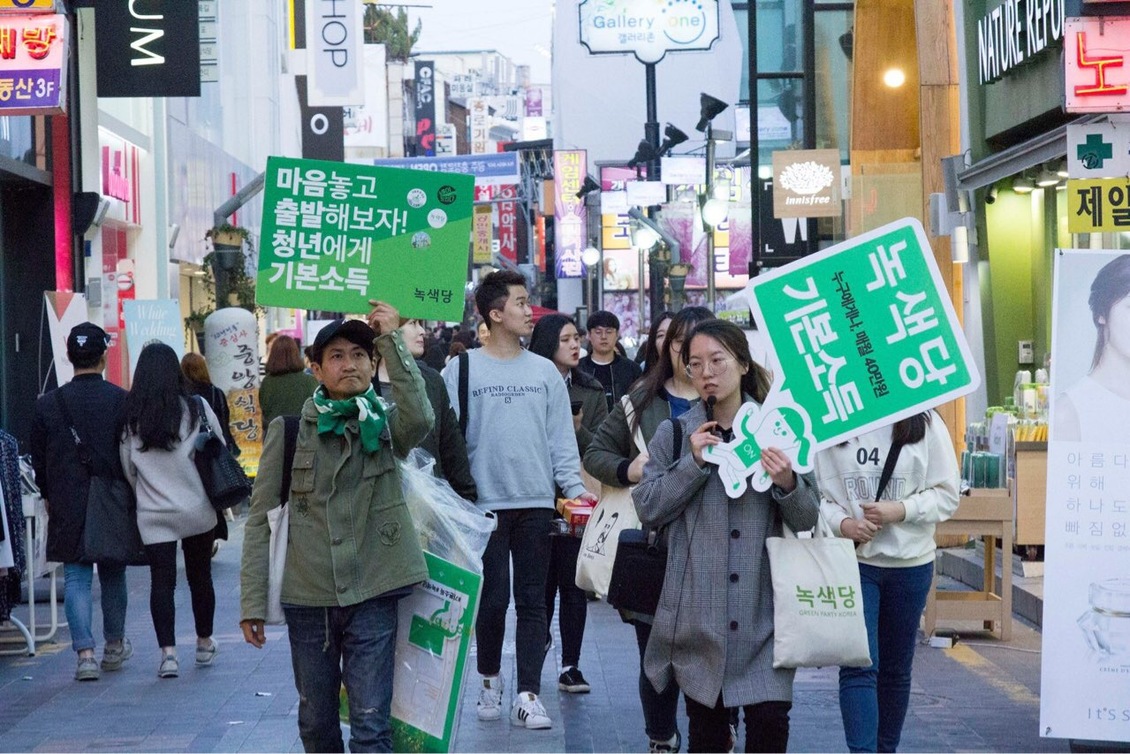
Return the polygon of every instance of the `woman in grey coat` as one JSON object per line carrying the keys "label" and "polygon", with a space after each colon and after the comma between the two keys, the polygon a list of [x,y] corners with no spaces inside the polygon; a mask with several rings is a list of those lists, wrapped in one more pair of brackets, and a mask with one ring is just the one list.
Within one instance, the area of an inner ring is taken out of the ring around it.
{"label": "woman in grey coat", "polygon": [[[650,458],[632,498],[644,526],[665,526],[669,553],[663,589],[645,657],[645,673],[658,691],[675,681],[685,694],[689,725],[688,752],[725,752],[731,746],[728,708],[745,708],[747,752],[784,752],[787,746],[794,670],[773,668],[773,593],[765,538],[782,535],[782,521],[796,532],[812,528],[818,519],[819,493],[812,475],[796,475],[787,456],[776,448],[762,448],[762,463],[774,483],[766,493],[748,489],[737,499],[727,497],[717,466],[703,461],[702,449],[731,440],[733,419],[744,401],[763,402],[769,387],[768,373],[752,360],[743,331],[731,323],[717,320],[700,323],[682,349],[682,360],[703,400],[681,417],[661,423],[648,447]],[[681,453],[672,459],[673,420],[683,423]]]}

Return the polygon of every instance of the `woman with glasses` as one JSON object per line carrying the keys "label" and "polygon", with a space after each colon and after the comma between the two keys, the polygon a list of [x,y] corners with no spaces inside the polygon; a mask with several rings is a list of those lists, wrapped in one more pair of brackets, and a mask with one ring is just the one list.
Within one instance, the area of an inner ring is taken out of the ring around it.
{"label": "woman with glasses", "polygon": [[[732,323],[714,319],[698,325],[682,348],[681,359],[702,400],[680,417],[661,424],[648,447],[650,457],[633,497],[644,526],[665,528],[669,548],[665,580],[644,662],[647,676],[657,689],[678,685],[686,696],[690,752],[725,752],[732,746],[729,708],[742,707],[746,719],[746,752],[783,752],[787,749],[794,669],[773,669],[774,604],[766,537],[782,535],[782,522],[795,531],[809,530],[816,524],[820,497],[813,476],[796,474],[788,457],[776,447],[762,448],[761,463],[773,482],[769,490],[760,493],[748,486],[738,499],[728,498],[717,466],[704,462],[703,450],[733,440],[734,418],[745,402],[763,403],[770,386],[769,374],[751,358],[744,333]],[[674,421],[682,424],[680,452],[673,457]]]}
{"label": "woman with glasses", "polygon": [[[698,393],[686,372],[680,356],[682,345],[687,336],[699,323],[713,319],[714,315],[705,307],[687,307],[671,317],[661,344],[658,338],[659,359],[632,388],[628,396],[615,405],[608,417],[601,425],[584,455],[584,469],[607,487],[629,488],[639,482],[648,456],[645,448],[662,421],[684,414],[698,398]],[[623,611],[620,616],[635,628],[640,656],[639,691],[650,752],[677,752],[681,742],[676,721],[679,688],[673,684],[658,693],[644,674],[643,659],[652,627],[652,617]]]}

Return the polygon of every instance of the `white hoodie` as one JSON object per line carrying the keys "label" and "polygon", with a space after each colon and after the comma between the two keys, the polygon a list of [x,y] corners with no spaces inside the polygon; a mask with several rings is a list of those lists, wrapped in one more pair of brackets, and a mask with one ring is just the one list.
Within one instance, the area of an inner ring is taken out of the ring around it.
{"label": "white hoodie", "polygon": [[[958,508],[959,472],[950,438],[945,425],[938,415],[932,412],[923,441],[903,447],[882,499],[902,502],[906,510],[905,521],[883,525],[871,541],[856,548],[860,562],[879,567],[912,567],[932,562],[935,549],[934,534],[935,524],[949,519]],[[815,458],[815,470],[822,495],[821,514],[837,536],[842,536],[840,525],[845,518],[863,519],[862,503],[874,502],[876,489],[891,445],[892,426],[888,425],[854,438],[840,445],[820,451]]]}

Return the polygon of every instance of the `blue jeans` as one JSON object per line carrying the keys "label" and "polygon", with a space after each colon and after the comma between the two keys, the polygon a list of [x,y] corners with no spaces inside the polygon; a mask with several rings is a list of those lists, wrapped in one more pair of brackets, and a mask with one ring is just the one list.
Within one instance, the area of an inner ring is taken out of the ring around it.
{"label": "blue jeans", "polygon": [[350,752],[392,752],[390,716],[392,698],[398,597],[377,597],[349,607],[314,608],[283,605],[291,649],[293,673],[299,697],[298,721],[300,737],[307,752],[344,752],[339,718],[340,690],[344,681],[350,712]]}
{"label": "blue jeans", "polygon": [[673,737],[677,731],[677,717],[679,694],[678,685],[673,679],[662,692],[658,693],[644,672],[644,655],[653,625],[633,620],[640,655],[639,694],[645,722],[645,732],[652,741],[666,741]]}
{"label": "blue jeans", "polygon": [[549,523],[552,517],[551,509],[497,510],[497,528],[492,532],[482,558],[483,572],[482,592],[476,626],[477,670],[483,676],[494,676],[500,673],[505,631],[505,621],[510,599],[511,576],[510,563],[513,558],[514,600],[517,620],[515,637],[517,692],[540,694],[540,679],[545,656],[548,627],[546,613],[546,582],[550,559]]}
{"label": "blue jeans", "polygon": [[840,668],[840,704],[847,745],[851,752],[896,752],[909,701],[912,665],[919,623],[932,582],[933,562],[906,568],[883,568],[859,564],[863,603],[872,666],[865,668]]}
{"label": "blue jeans", "polygon": [[[72,647],[75,652],[94,649],[96,645],[92,632],[92,589],[93,565],[67,562],[64,566],[64,608],[72,639]],[[118,642],[123,639],[125,618],[128,600],[124,565],[98,564],[101,595],[101,604],[103,616],[103,630],[105,642]]]}

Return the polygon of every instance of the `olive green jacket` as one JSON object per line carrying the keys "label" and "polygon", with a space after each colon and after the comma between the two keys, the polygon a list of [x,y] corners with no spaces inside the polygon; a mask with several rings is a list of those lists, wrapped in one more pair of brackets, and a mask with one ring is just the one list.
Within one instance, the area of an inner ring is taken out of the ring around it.
{"label": "olive green jacket", "polygon": [[[393,405],[379,451],[367,454],[362,449],[356,420],[347,421],[345,435],[317,434],[317,412],[312,400],[306,401],[301,417],[291,480],[288,549],[282,587],[282,603],[312,607],[350,606],[426,579],[427,569],[417,535],[402,493],[397,457],[403,458],[431,429],[434,418],[422,378],[398,331],[376,338],[376,348],[389,367]],[[284,449],[283,418],[278,418],[268,431],[253,492],[245,533],[241,572],[241,620],[265,619],[268,588],[269,538],[267,511],[279,505]]]}
{"label": "olive green jacket", "polygon": [[[632,486],[626,476],[629,465],[639,454],[622,401],[617,403],[595,433],[590,443],[583,453],[583,469],[603,484],[616,487]],[[641,414],[639,423],[645,443],[650,441],[658,426],[670,416],[670,404],[658,396]],[[641,391],[637,389],[628,394],[634,408],[642,401]]]}

